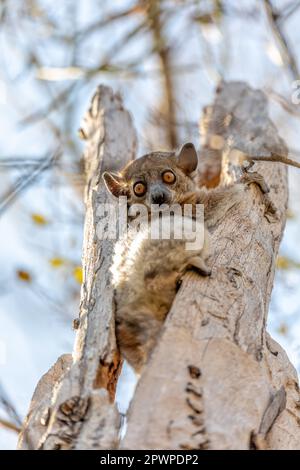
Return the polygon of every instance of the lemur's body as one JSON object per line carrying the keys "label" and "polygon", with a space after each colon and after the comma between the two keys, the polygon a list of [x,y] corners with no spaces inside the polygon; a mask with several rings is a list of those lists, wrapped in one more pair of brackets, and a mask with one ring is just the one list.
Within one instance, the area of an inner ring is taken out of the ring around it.
{"label": "lemur's body", "polygon": [[[139,233],[129,229],[127,236],[117,243],[112,269],[112,281],[115,288],[116,318],[116,327],[118,343],[121,351],[130,364],[138,371],[145,362],[157,339],[161,327],[171,307],[180,279],[189,266],[196,268],[202,275],[208,275],[210,271],[206,264],[206,260],[209,254],[208,237],[205,233],[203,246],[196,250],[190,250],[186,248],[186,243],[191,241],[188,236],[181,239],[151,239],[150,228],[141,229]],[[183,217],[175,214],[171,223],[180,226]],[[159,224],[161,219],[151,219],[152,227]],[[197,231],[203,230],[203,224],[198,223]]]}

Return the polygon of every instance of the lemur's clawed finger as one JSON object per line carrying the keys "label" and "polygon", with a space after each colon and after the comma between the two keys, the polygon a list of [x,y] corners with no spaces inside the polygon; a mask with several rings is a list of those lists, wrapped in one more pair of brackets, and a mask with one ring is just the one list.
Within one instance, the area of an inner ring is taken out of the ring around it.
{"label": "lemur's clawed finger", "polygon": [[260,174],[256,172],[248,172],[248,169],[244,169],[243,175],[239,181],[242,183],[248,184],[249,185],[253,183],[257,185],[261,190],[263,194],[269,193],[270,191],[269,187],[266,182],[263,176]]}
{"label": "lemur's clawed finger", "polygon": [[195,257],[190,258],[186,269],[189,270],[196,270],[200,275],[205,276],[210,276],[211,274],[211,268],[208,267],[205,262],[202,258],[198,256],[193,256]]}

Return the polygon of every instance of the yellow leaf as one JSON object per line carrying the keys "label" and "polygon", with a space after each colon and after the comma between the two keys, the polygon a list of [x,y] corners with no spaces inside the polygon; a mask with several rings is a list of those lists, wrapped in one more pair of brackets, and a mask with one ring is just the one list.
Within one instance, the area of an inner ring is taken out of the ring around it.
{"label": "yellow leaf", "polygon": [[284,336],[287,335],[288,331],[288,328],[286,324],[284,323],[283,323],[279,326],[278,331],[279,333]]}
{"label": "yellow leaf", "polygon": [[17,272],[17,276],[19,280],[30,283],[32,281],[32,277],[30,273],[26,271],[22,270],[18,270]]}
{"label": "yellow leaf", "polygon": [[286,270],[291,267],[291,263],[289,259],[283,256],[278,256],[276,263],[276,267],[279,269],[284,270]]}
{"label": "yellow leaf", "polygon": [[281,256],[280,255],[277,259],[276,264],[277,269],[286,270],[293,268],[300,269],[300,263],[291,259],[287,257]]}
{"label": "yellow leaf", "polygon": [[286,215],[288,219],[295,219],[295,217],[296,217],[294,212],[289,208],[287,211]]}
{"label": "yellow leaf", "polygon": [[80,284],[82,284],[83,280],[83,271],[81,266],[76,266],[73,271],[73,275],[76,281]]}
{"label": "yellow leaf", "polygon": [[48,222],[44,216],[40,214],[36,213],[32,213],[31,216],[33,222],[38,225],[46,225]]}
{"label": "yellow leaf", "polygon": [[64,260],[62,258],[58,257],[54,257],[50,259],[49,262],[52,267],[55,268],[61,267],[64,263]]}

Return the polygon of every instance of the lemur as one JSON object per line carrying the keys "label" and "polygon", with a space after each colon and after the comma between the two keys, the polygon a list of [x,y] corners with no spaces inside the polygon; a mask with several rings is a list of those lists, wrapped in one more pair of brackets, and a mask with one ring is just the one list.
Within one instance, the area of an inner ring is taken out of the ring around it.
{"label": "lemur", "polygon": [[[192,233],[186,234],[182,239],[151,239],[149,225],[141,226],[139,233],[129,225],[129,230],[116,244],[112,267],[111,266],[112,280],[115,291],[116,313],[116,331],[117,341],[122,355],[136,371],[140,372],[147,361],[160,333],[161,327],[169,311],[176,294],[178,283],[186,270],[192,268],[197,270],[201,276],[210,276],[210,268],[206,265],[209,254],[209,231],[224,215],[227,211],[242,199],[247,185],[254,183],[258,185],[263,193],[268,193],[268,188],[262,176],[257,173],[247,173],[236,183],[226,187],[218,187],[214,189],[198,188],[194,177],[198,162],[197,153],[193,144],[187,143],[177,152],[153,152],[129,163],[117,175],[106,171],[102,177],[108,190],[114,197],[127,196],[128,211],[135,204],[141,204],[147,208],[148,215],[155,224],[159,224],[159,217],[151,215],[151,205],[165,206],[192,204],[194,209],[198,203],[204,205],[204,224],[200,222],[197,229],[203,231],[203,242],[200,248],[192,250],[186,248],[186,243]],[[185,216],[174,215],[173,220],[175,226],[181,223]]]}

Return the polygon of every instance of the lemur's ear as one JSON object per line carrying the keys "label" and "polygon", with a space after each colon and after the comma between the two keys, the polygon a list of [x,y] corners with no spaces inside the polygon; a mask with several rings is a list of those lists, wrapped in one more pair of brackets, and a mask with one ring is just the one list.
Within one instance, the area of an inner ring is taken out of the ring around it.
{"label": "lemur's ear", "polygon": [[177,159],[177,163],[178,167],[182,169],[186,174],[189,174],[196,170],[198,163],[198,158],[196,150],[193,144],[191,143],[187,143],[182,146],[182,147],[178,154]]}
{"label": "lemur's ear", "polygon": [[124,182],[121,176],[118,175],[114,173],[108,172],[104,172],[102,176],[105,183],[106,187],[111,194],[116,197],[122,196],[126,195],[126,190]]}

